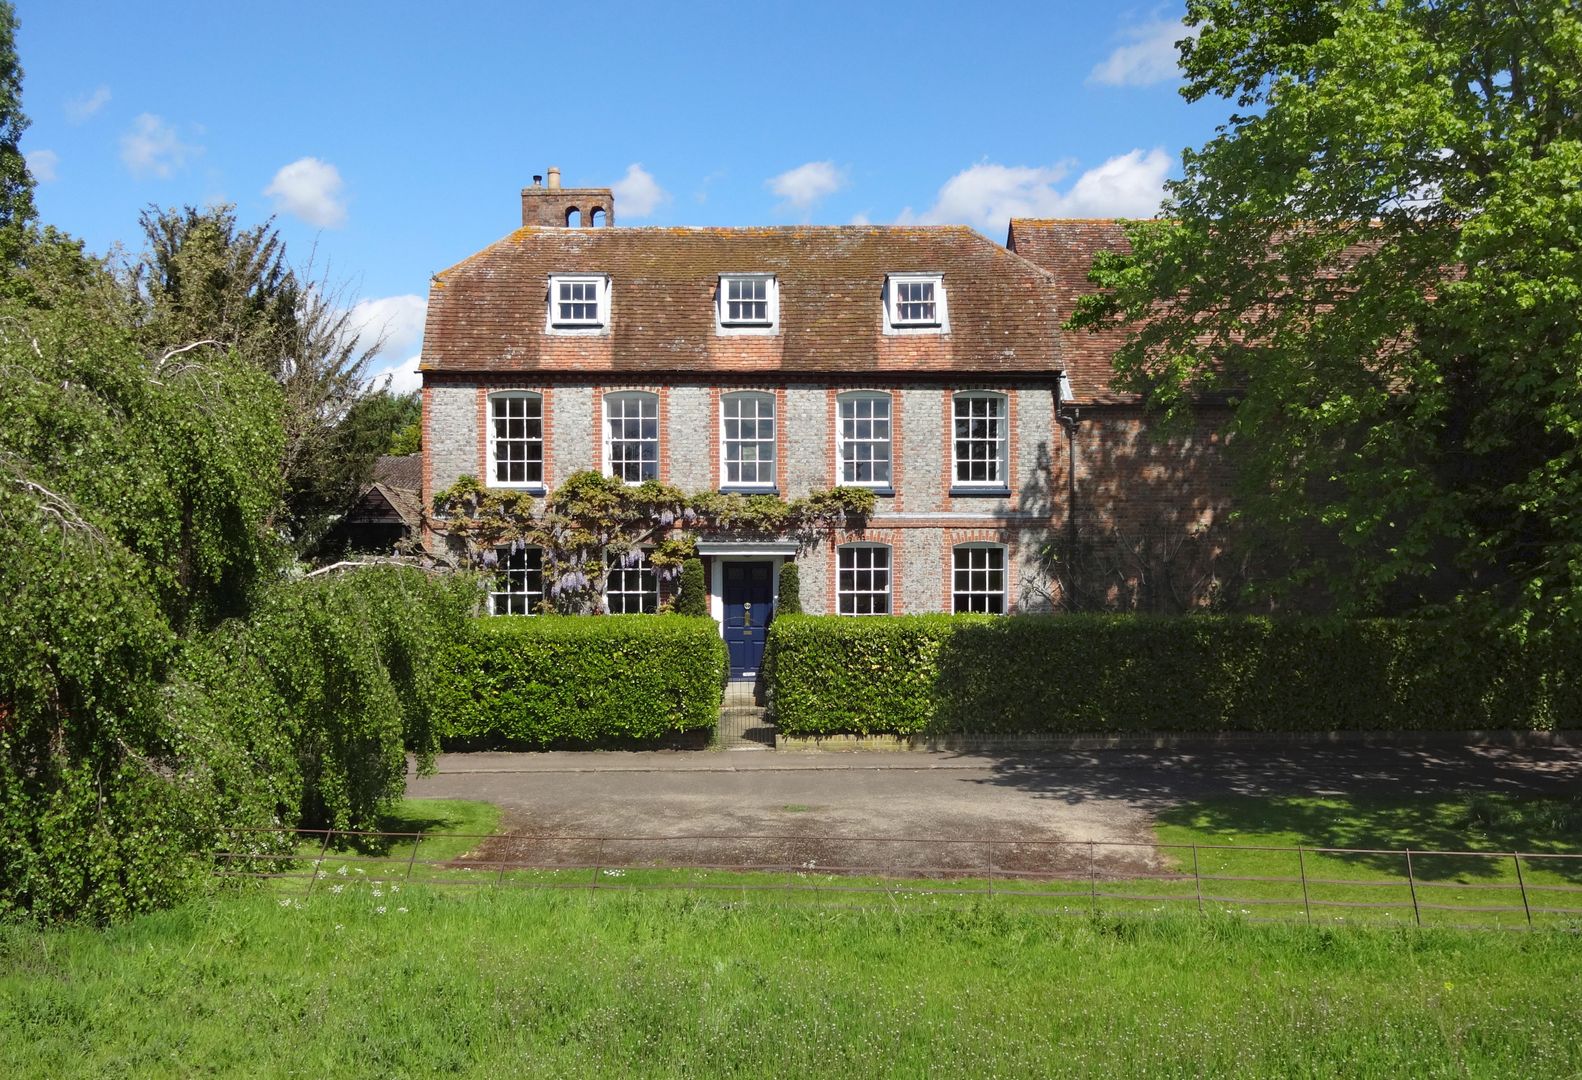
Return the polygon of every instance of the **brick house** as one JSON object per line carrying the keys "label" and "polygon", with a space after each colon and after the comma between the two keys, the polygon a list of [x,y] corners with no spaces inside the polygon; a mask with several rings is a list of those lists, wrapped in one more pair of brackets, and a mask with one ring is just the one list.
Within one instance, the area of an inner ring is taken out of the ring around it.
{"label": "brick house", "polygon": [[[651,478],[683,488],[801,496],[842,484],[872,487],[879,504],[867,527],[806,551],[792,541],[699,536],[713,612],[731,646],[734,675],[755,670],[781,567],[795,558],[807,612],[856,614],[1045,610],[1057,600],[1039,557],[1075,520],[1070,509],[1085,491],[1110,516],[1154,511],[1127,503],[1134,480],[1162,505],[1181,463],[1194,464],[1208,444],[1154,448],[1135,404],[1110,394],[1102,343],[1075,342],[1059,328],[1074,295],[1081,245],[1114,240],[1103,228],[1070,235],[1062,222],[1016,222],[1005,248],[964,227],[622,228],[609,189],[562,188],[556,170],[522,192],[523,227],[433,278],[423,350],[423,500],[468,474],[491,486],[551,490],[573,472],[590,468],[634,482]],[[514,555],[491,602],[498,613],[528,611],[543,594],[536,552]],[[641,564],[612,571],[606,600],[612,612],[651,611],[661,602],[653,573]],[[1207,493],[1186,511],[1212,517],[1219,502]]]}

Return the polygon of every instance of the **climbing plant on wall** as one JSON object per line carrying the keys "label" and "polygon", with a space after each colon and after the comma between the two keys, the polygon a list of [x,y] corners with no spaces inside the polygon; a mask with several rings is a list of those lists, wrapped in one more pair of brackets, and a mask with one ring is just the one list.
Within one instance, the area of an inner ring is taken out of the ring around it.
{"label": "climbing plant on wall", "polygon": [[567,613],[602,612],[605,580],[612,565],[632,566],[644,553],[660,581],[674,580],[685,560],[696,554],[696,533],[705,532],[740,537],[793,537],[805,547],[838,530],[861,529],[876,503],[868,489],[837,487],[787,501],[774,496],[710,492],[690,493],[651,480],[634,486],[587,470],[574,474],[540,501],[525,492],[485,489],[474,477],[465,476],[433,498],[431,523],[457,559],[465,565],[490,569],[497,565],[499,551],[521,545],[541,548],[545,602],[551,610]]}

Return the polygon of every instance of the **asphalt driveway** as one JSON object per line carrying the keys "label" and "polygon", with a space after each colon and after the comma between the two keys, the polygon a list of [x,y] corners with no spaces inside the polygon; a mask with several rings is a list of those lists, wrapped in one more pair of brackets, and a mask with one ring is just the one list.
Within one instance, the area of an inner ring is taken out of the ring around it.
{"label": "asphalt driveway", "polygon": [[[708,752],[469,753],[441,755],[436,775],[409,778],[408,794],[415,798],[469,798],[499,804],[505,832],[526,837],[602,837],[609,861],[888,867],[900,870],[969,868],[982,857],[980,839],[1008,844],[1027,869],[1058,869],[1071,860],[1091,857],[1085,842],[1095,841],[1102,865],[1115,874],[1153,864],[1149,843],[1154,813],[1184,801],[1230,795],[1509,792],[1564,794],[1582,790],[1582,749],[1578,748],[1358,748],[1213,751],[1106,751],[1000,755],[942,753]],[[545,858],[545,843],[500,840],[490,845],[485,857]]]}

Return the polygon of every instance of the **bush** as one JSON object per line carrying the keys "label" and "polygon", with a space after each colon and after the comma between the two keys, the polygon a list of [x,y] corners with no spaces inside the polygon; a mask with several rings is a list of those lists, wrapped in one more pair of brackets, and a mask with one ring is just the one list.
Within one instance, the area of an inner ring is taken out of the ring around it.
{"label": "bush", "polygon": [[803,613],[800,597],[800,581],[799,570],[795,563],[787,562],[781,567],[778,585],[778,600],[776,610],[776,615],[798,615]]}
{"label": "bush", "polygon": [[694,617],[709,617],[708,598],[703,564],[699,558],[689,558],[684,561],[681,569],[679,593],[676,600],[674,609],[676,614]]}
{"label": "bush", "polygon": [[540,745],[656,738],[673,732],[710,727],[716,722],[727,669],[725,647],[714,621],[670,614],[592,617],[477,618],[451,648],[440,672],[440,700],[448,736],[470,739],[492,739]]}
{"label": "bush", "polygon": [[439,740],[439,684],[443,655],[463,632],[476,596],[473,578],[435,579],[415,569],[376,568],[281,586],[268,597],[246,633],[249,657],[261,666],[280,701],[302,779],[299,821],[305,827],[376,828],[380,816],[404,792],[407,749],[417,754],[420,769],[430,768]]}
{"label": "bush", "polygon": [[1082,615],[989,617],[930,615],[867,619],[803,616],[777,619],[770,629],[770,694],[779,730],[793,737],[841,733],[962,734],[1550,729],[1575,725],[1582,712],[1582,682],[1576,670],[1576,652],[1555,644],[1531,647],[1487,629],[1449,621]]}

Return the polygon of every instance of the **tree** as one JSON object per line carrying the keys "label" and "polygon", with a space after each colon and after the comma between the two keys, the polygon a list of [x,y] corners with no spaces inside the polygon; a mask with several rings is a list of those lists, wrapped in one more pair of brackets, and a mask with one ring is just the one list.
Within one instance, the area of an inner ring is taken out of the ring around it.
{"label": "tree", "polygon": [[1513,624],[1547,626],[1582,616],[1582,149],[1582,13],[1573,3],[1490,0],[1189,0],[1187,23],[1201,31],[1180,44],[1188,101],[1217,97],[1235,102],[1233,114],[1204,147],[1188,151],[1158,220],[1129,225],[1130,252],[1098,256],[1091,275],[1106,291],[1081,302],[1072,327],[1125,322],[1133,332],[1116,359],[1118,387],[1142,393],[1170,418],[1204,394],[1227,395],[1235,407],[1230,433],[1241,471],[1240,514],[1256,541],[1287,552],[1286,587],[1321,585],[1344,611],[1479,609]]}
{"label": "tree", "polygon": [[35,218],[33,198],[34,184],[19,146],[20,138],[29,123],[21,108],[22,71],[15,47],[17,21],[14,6],[9,2],[0,2],[0,267],[8,269],[18,262],[23,245],[22,237]]}
{"label": "tree", "polygon": [[[364,344],[352,327],[350,311],[327,280],[290,268],[283,243],[271,222],[249,228],[239,228],[232,206],[189,208],[178,210],[148,209],[139,218],[148,248],[125,272],[127,287],[136,299],[139,334],[151,349],[164,350],[204,341],[235,352],[244,362],[268,375],[281,389],[285,443],[279,468],[285,487],[286,526],[294,537],[311,537],[324,511],[325,478],[336,475],[345,462],[335,462],[337,429],[349,410],[366,394],[367,365],[381,343]],[[359,487],[373,460],[367,456],[362,473],[349,483],[333,481],[338,489]]]}

